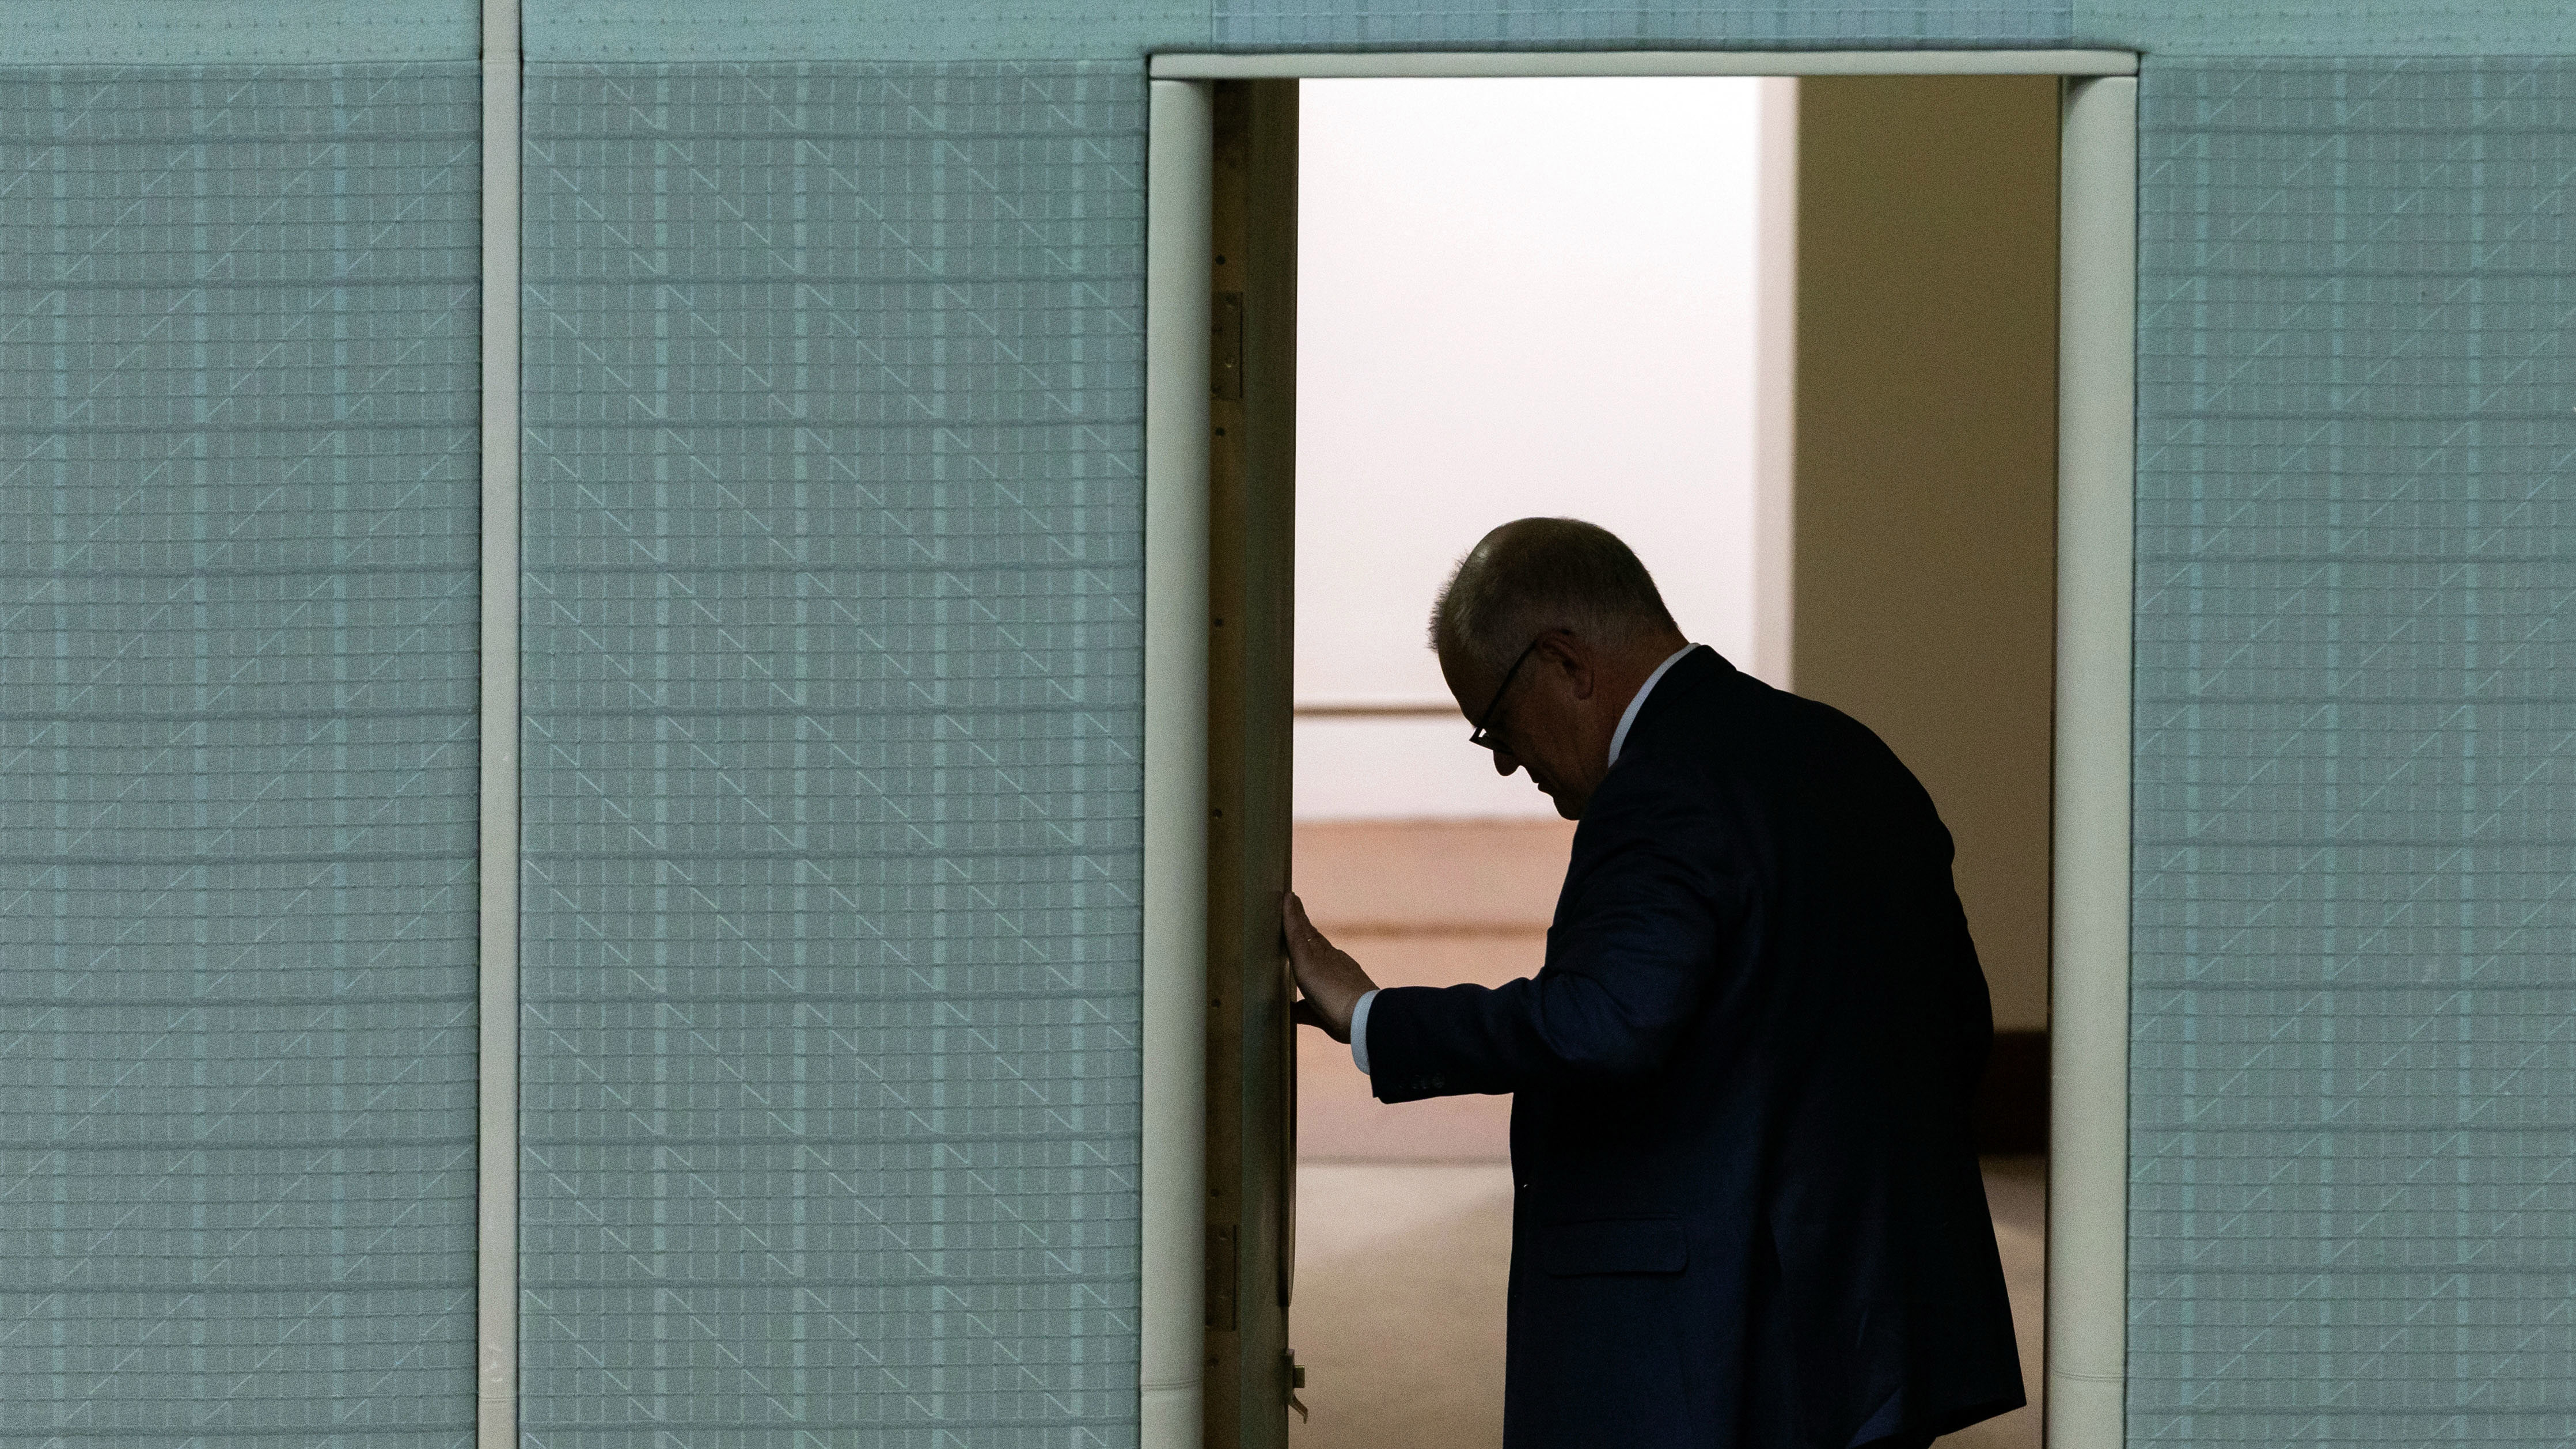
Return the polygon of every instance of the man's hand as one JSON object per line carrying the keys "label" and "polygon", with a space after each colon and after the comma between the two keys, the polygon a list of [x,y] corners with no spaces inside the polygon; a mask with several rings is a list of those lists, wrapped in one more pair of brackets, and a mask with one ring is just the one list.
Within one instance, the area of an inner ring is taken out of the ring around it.
{"label": "man's hand", "polygon": [[1298,897],[1291,891],[1283,897],[1283,931],[1292,971],[1302,997],[1291,1007],[1293,1020],[1321,1028],[1336,1042],[1349,1042],[1352,1014],[1360,997],[1376,986],[1352,957],[1332,945],[1310,922]]}

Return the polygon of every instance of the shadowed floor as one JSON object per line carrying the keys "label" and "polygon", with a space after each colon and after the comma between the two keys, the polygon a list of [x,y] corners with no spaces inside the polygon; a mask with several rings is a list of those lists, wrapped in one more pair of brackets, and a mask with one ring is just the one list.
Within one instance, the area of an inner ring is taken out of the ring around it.
{"label": "shadowed floor", "polygon": [[[1510,1239],[1510,1177],[1506,1164],[1486,1162],[1306,1162],[1299,1164],[1297,1276],[1290,1337],[1309,1381],[1301,1396],[1313,1415],[1304,1425],[1291,1419],[1291,1444],[1304,1449],[1498,1449],[1501,1438],[1505,1281]],[[1994,1158],[1986,1162],[1988,1193],[2013,1302],[2025,1382],[2035,1405],[1942,1439],[1958,1449],[2036,1449],[2040,1442],[2038,1409],[2043,1167],[2039,1158]]]}

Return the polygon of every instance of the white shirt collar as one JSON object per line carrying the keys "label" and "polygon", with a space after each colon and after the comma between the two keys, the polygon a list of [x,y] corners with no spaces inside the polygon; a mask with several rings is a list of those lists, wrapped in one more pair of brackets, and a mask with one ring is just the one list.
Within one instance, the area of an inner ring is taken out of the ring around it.
{"label": "white shirt collar", "polygon": [[1643,703],[1662,677],[1673,665],[1698,646],[1694,644],[1688,644],[1663,660],[1641,685],[1626,707],[1609,746],[1609,765],[1614,766],[1620,754],[1626,737]]}

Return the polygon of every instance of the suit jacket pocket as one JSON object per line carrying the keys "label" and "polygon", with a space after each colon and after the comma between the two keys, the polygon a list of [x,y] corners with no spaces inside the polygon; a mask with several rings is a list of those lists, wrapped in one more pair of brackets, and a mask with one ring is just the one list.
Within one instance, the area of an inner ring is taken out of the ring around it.
{"label": "suit jacket pocket", "polygon": [[1540,1228],[1537,1262],[1545,1273],[1558,1277],[1612,1274],[1673,1274],[1683,1271],[1688,1256],[1681,1222],[1671,1218],[1626,1218],[1556,1223]]}

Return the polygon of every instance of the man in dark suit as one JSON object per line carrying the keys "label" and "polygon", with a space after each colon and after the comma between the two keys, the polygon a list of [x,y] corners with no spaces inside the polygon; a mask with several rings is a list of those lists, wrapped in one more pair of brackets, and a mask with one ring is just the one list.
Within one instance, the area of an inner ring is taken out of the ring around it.
{"label": "man in dark suit", "polygon": [[1568,519],[1524,519],[1494,530],[1461,562],[1434,611],[1433,640],[1445,678],[1501,774],[1524,769],[1578,828],[1539,974],[1501,986],[1378,988],[1287,899],[1287,935],[1302,1019],[1345,1041],[1385,1102],[1461,1093],[1511,1093],[1515,1200],[1505,1405],[1506,1449],[1905,1449],[2024,1403],[2010,1310],[1969,1127],[1969,1102],[1992,1038],[1987,989],[1950,876],[1951,841],[1922,786],[1871,731],[1832,708],[1768,687],[1682,637],[1634,553],[1605,530]]}

